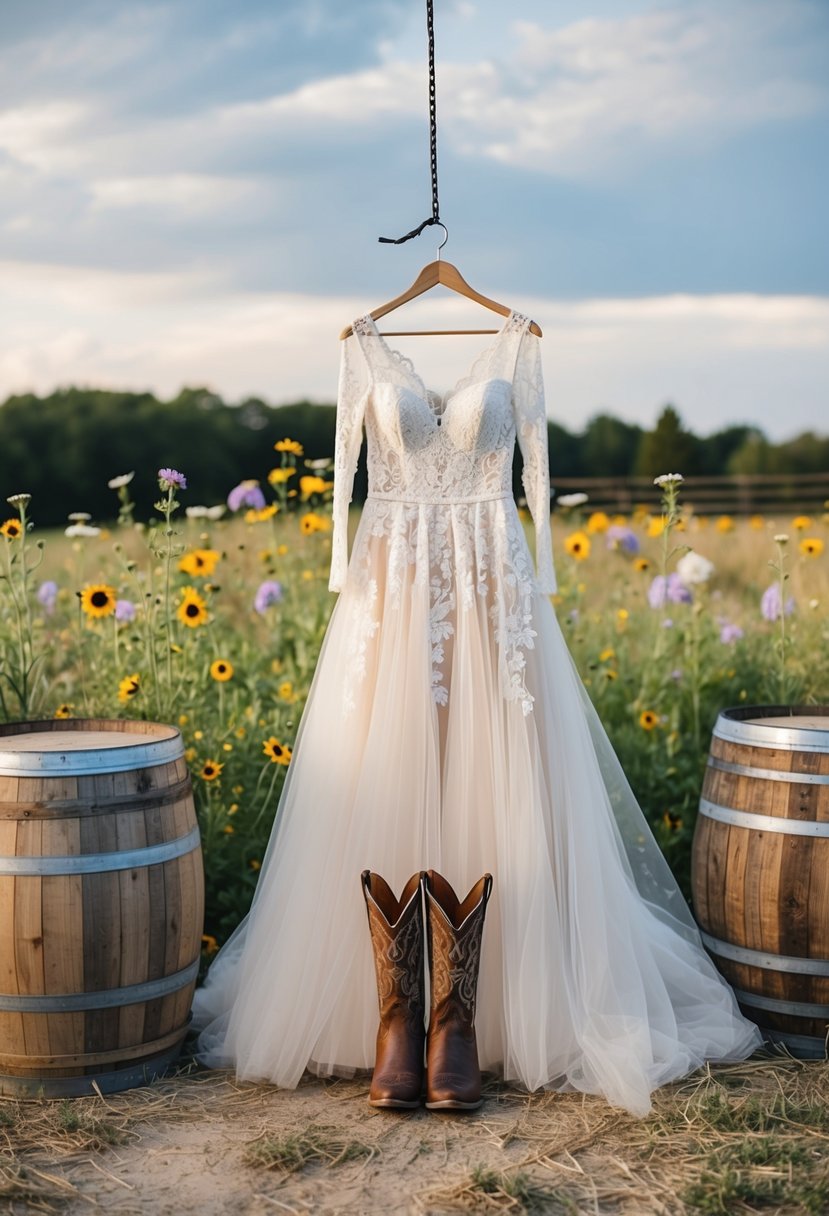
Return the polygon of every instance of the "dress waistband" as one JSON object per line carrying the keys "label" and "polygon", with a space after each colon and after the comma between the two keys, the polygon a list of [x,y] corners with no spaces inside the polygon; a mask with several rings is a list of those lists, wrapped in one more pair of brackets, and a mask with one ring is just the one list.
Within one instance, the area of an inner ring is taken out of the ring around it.
{"label": "dress waistband", "polygon": [[515,502],[512,492],[503,492],[499,494],[486,493],[478,495],[465,496],[460,498],[438,498],[432,499],[420,498],[381,492],[372,491],[367,495],[366,502],[374,500],[383,501],[393,501],[413,505],[434,506],[461,505],[487,502],[506,501]]}

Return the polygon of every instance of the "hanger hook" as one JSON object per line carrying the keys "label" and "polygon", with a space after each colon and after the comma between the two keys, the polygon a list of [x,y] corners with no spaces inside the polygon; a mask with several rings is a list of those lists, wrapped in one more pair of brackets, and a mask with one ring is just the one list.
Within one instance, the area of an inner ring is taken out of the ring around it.
{"label": "hanger hook", "polygon": [[441,227],[444,232],[444,237],[439,246],[438,247],[436,257],[440,261],[441,251],[447,243],[448,239],[448,228],[442,221],[436,220],[434,225]]}

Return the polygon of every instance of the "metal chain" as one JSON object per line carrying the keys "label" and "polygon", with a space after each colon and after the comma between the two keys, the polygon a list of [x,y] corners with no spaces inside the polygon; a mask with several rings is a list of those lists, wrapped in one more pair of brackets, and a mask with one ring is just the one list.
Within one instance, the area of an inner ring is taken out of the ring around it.
{"label": "metal chain", "polygon": [[433,0],[426,0],[429,68],[429,92],[430,160],[432,203],[432,216],[424,221],[417,227],[399,238],[378,237],[380,243],[401,244],[421,234],[427,226],[440,224],[437,161],[437,133],[434,20]]}

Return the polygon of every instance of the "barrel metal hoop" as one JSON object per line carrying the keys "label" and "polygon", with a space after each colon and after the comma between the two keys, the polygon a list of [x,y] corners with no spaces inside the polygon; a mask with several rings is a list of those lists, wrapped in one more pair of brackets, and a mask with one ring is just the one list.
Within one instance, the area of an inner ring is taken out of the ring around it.
{"label": "barrel metal hoop", "polygon": [[36,751],[16,751],[4,749],[0,737],[0,775],[41,778],[61,774],[88,775],[119,772],[171,763],[181,758],[184,753],[183,739],[177,731],[172,737],[141,744],[83,749]]}
{"label": "barrel metal hoop", "polygon": [[737,775],[746,776],[761,780],[784,782],[793,784],[816,785],[829,785],[829,774],[801,773],[785,770],[778,770],[754,767],[724,760],[715,756],[709,756],[707,763],[709,768]]}
{"label": "barrel metal hoop", "polygon": [[92,1095],[98,1093],[113,1093],[149,1084],[165,1074],[175,1062],[181,1051],[182,1044],[180,1040],[163,1052],[124,1068],[118,1068],[93,1074],[58,1077],[7,1075],[0,1074],[0,1096],[14,1097],[20,1100],[40,1100],[44,1098],[72,1097]]}
{"label": "barrel metal hoop", "polygon": [[185,987],[197,978],[200,959],[196,958],[192,963],[182,970],[160,978],[140,983],[106,990],[60,994],[27,995],[0,994],[0,1012],[49,1013],[81,1011],[119,1007],[140,1003],[165,996]]}
{"label": "barrel metal hoop", "polygon": [[156,845],[128,850],[82,855],[58,856],[28,856],[0,857],[0,875],[23,875],[36,876],[69,875],[126,870],[154,865],[174,859],[197,849],[200,843],[199,829],[197,824],[184,836]]}
{"label": "barrel metal hoop", "polygon": [[817,838],[829,838],[829,822],[820,822],[813,820],[805,821],[753,813],[734,808],[723,807],[703,798],[700,802],[699,810],[702,815],[715,820],[745,829],[780,833]]}
{"label": "barrel metal hoop", "polygon": [[807,1018],[824,1018],[829,1017],[829,1004],[822,1004],[790,1001],[758,994],[735,988],[734,993],[739,1003],[772,1012]]}
{"label": "barrel metal hoop", "polygon": [[772,1043],[780,1043],[790,1048],[792,1053],[800,1058],[817,1059],[827,1059],[827,1048],[826,1039],[821,1037],[800,1035],[762,1027],[762,1032],[766,1040]]}
{"label": "barrel metal hoop", "polygon": [[752,949],[721,940],[701,931],[701,937],[706,947],[715,955],[739,963],[770,970],[817,976],[829,976],[829,960],[779,955]]}
{"label": "barrel metal hoop", "polygon": [[87,1067],[99,1064],[115,1063],[160,1053],[174,1045],[180,1044],[188,1032],[189,1026],[185,1024],[157,1039],[150,1042],[96,1052],[48,1056],[0,1054],[0,1068],[19,1068],[62,1069],[69,1067]]}
{"label": "barrel metal hoop", "polygon": [[791,727],[765,726],[728,716],[721,712],[716,721],[713,732],[714,737],[730,742],[775,750],[788,750],[819,753],[829,753],[829,733],[796,726],[797,716],[792,716]]}

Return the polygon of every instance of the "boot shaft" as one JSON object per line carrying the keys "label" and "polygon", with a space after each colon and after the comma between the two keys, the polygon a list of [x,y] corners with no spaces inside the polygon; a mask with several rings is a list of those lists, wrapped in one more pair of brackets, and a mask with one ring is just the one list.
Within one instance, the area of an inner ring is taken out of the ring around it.
{"label": "boot shaft", "polygon": [[429,870],[425,879],[427,914],[427,932],[431,988],[431,1011],[430,1024],[437,1026],[454,1019],[471,1031],[474,1023],[477,987],[484,920],[492,885],[491,875],[486,874],[474,885],[462,903],[448,882],[439,873]]}
{"label": "boot shaft", "polygon": [[424,1023],[425,1007],[424,970],[424,938],[422,904],[422,872],[415,873],[406,884],[398,901],[381,875],[365,870],[361,876],[368,916],[377,984],[381,1025],[396,1017],[402,1017],[414,1023]]}

